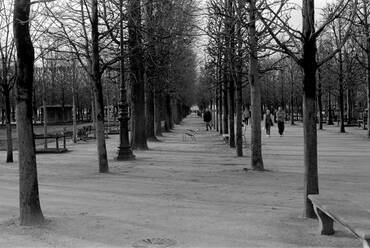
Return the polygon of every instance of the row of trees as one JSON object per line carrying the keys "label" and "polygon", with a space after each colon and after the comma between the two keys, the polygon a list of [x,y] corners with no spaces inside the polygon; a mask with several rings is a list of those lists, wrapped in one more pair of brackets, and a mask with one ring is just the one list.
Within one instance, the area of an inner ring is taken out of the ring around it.
{"label": "row of trees", "polygon": [[[1,77],[2,89],[9,89],[15,85],[17,111],[16,115],[18,135],[20,178],[20,219],[22,225],[30,225],[42,222],[44,218],[41,210],[38,191],[35,145],[33,138],[33,96],[35,91],[34,78],[40,79],[44,106],[48,95],[57,93],[45,82],[59,78],[62,84],[62,90],[72,90],[72,99],[66,98],[62,101],[71,102],[76,106],[78,89],[89,92],[93,89],[93,104],[99,166],[99,171],[104,173],[109,171],[104,130],[106,96],[102,81],[112,81],[117,82],[115,89],[119,89],[120,127],[120,142],[117,160],[126,160],[134,158],[133,149],[148,149],[147,139],[155,140],[162,135],[161,122],[165,123],[164,129],[168,131],[186,115],[193,101],[192,97],[196,78],[196,59],[191,45],[196,35],[194,29],[196,6],[194,0],[129,0],[125,1],[103,0],[47,1],[10,0],[1,2],[1,45],[5,42],[10,45],[1,46],[2,62],[1,73],[8,73],[6,77]],[[12,95],[2,91],[5,98]],[[11,133],[10,117],[7,121]]]}
{"label": "row of trees", "polygon": [[[325,7],[322,21],[315,22],[315,6],[313,0],[303,0],[300,6],[302,14],[302,30],[297,30],[290,20],[293,11],[297,11],[297,6],[289,1],[245,0],[209,0],[208,5],[208,25],[205,31],[209,36],[209,42],[207,50],[207,62],[203,70],[200,88],[208,88],[213,93],[198,96],[199,101],[216,107],[218,129],[221,134],[227,133],[230,137],[229,141],[230,147],[236,147],[237,156],[242,156],[242,141],[241,116],[243,105],[251,104],[251,165],[254,170],[264,171],[261,141],[261,109],[281,106],[290,112],[292,122],[294,112],[302,112],[304,128],[304,161],[305,169],[304,192],[304,212],[307,217],[315,217],[312,205],[307,197],[308,194],[318,194],[317,129],[316,124],[318,120],[323,124],[323,102],[327,102],[329,114],[334,96],[338,96],[342,132],[344,132],[344,97],[347,96],[348,117],[352,114],[355,104],[365,100],[358,100],[365,85],[367,90],[366,105],[369,109],[369,72],[368,60],[369,45],[368,22],[370,4],[366,1],[356,1],[340,0]],[[299,79],[302,83],[298,84]]]}

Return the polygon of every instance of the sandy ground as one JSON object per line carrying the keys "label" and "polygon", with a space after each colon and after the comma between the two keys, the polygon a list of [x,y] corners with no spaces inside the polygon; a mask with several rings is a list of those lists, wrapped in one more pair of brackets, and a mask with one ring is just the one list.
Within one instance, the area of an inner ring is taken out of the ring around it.
{"label": "sandy ground", "polygon": [[[37,154],[39,173],[40,197],[44,214],[48,220],[48,224],[35,228],[18,226],[18,170],[16,165],[4,164],[5,152],[0,152],[0,247],[132,247],[138,241],[149,238],[166,238],[176,242],[176,247],[361,247],[361,242],[340,228],[334,236],[320,236],[317,231],[317,220],[302,218],[303,190],[303,142],[301,125],[287,126],[286,135],[279,138],[275,125],[271,139],[263,136],[263,151],[265,165],[269,172],[246,171],[242,168],[250,168],[250,160],[247,147],[245,157],[237,158],[234,151],[227,146],[216,132],[205,132],[202,120],[193,116],[187,119],[171,133],[165,133],[160,142],[149,143],[150,151],[136,151],[137,160],[129,162],[114,161],[118,140],[118,136],[112,136],[107,140],[110,162],[110,174],[99,174],[94,141],[82,142],[68,145],[71,152],[64,154]],[[319,132],[320,193],[351,200],[364,207],[370,206],[370,175],[369,170],[370,152],[370,141],[362,137],[364,132],[356,128],[345,134],[339,134],[337,129],[330,128]],[[200,129],[195,141],[183,140],[182,134],[185,128]]]}

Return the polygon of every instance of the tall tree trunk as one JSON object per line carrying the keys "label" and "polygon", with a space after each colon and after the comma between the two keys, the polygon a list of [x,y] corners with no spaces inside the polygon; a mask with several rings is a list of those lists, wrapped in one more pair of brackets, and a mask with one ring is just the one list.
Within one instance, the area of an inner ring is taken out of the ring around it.
{"label": "tall tree trunk", "polygon": [[294,77],[293,68],[291,68],[291,81],[290,98],[290,119],[291,125],[295,125],[294,120]]}
{"label": "tall tree trunk", "polygon": [[141,31],[141,0],[128,0],[128,20],[129,40],[128,42],[130,58],[130,77],[132,88],[132,122],[131,143],[133,149],[147,150],[146,123],[145,110],[145,94],[144,65]]}
{"label": "tall tree trunk", "polygon": [[154,88],[156,71],[155,58],[156,53],[155,44],[154,30],[153,13],[153,0],[146,0],[146,8],[145,6],[146,13],[145,17],[146,21],[146,39],[148,43],[148,46],[146,58],[146,98],[145,96],[146,102],[146,106],[145,111],[147,128],[146,126],[147,135],[147,139],[153,141],[158,141],[155,135],[154,110]]}
{"label": "tall tree trunk", "polygon": [[[367,111],[368,109],[367,116],[367,137],[370,138],[370,35],[367,35],[366,43],[367,65]],[[366,34],[370,34],[369,25],[366,18]],[[365,12],[366,14],[367,12],[367,7],[363,7],[366,9]],[[365,121],[365,120],[366,119],[362,120]],[[364,126],[365,128],[365,123]]]}
{"label": "tall tree trunk", "polygon": [[43,48],[41,52],[42,54],[42,87],[43,93],[42,97],[43,101],[43,126],[44,144],[44,150],[47,150],[48,148],[47,137],[46,139],[48,130],[47,129],[48,125],[47,108],[47,99],[46,80],[46,73],[44,53]]}
{"label": "tall tree trunk", "polygon": [[[242,108],[243,104],[242,93],[242,82],[243,76],[242,78],[243,59],[242,61],[243,53],[243,43],[241,25],[240,20],[237,23],[237,30],[236,34],[237,38],[237,49],[238,51],[236,63],[236,152],[239,157],[243,156],[243,141],[242,114],[243,110]],[[238,0],[238,4],[237,11],[238,18],[242,18],[242,11],[245,7],[245,0]]]}
{"label": "tall tree trunk", "polygon": [[165,111],[165,131],[168,132],[172,129],[173,129],[173,117],[171,105],[171,98],[169,94],[167,93],[166,92],[164,101]]}
{"label": "tall tree trunk", "polygon": [[339,51],[338,56],[339,54],[339,82],[338,80],[339,86],[339,97],[338,102],[339,100],[340,114],[340,131],[341,133],[345,133],[344,112],[344,88],[343,84],[344,84],[343,65],[342,51]]}
{"label": "tall tree trunk", "polygon": [[227,16],[225,19],[225,34],[226,32],[225,41],[226,48],[225,51],[225,62],[227,70],[226,74],[226,78],[228,83],[228,100],[229,108],[228,106],[229,113],[228,118],[229,116],[229,143],[230,147],[234,148],[235,146],[235,103],[235,82],[234,78],[235,68],[235,55],[234,57],[235,49],[235,43],[234,36],[235,28],[233,24],[233,18],[234,14],[233,5],[233,0],[226,0],[226,6]]}
{"label": "tall tree trunk", "polygon": [[147,134],[147,139],[151,141],[158,141],[158,140],[155,135],[155,126],[154,117],[155,113],[154,104],[154,92],[151,86],[148,86],[146,98],[146,120],[147,128],[146,126]]}
{"label": "tall tree trunk", "polygon": [[99,164],[99,173],[106,173],[109,171],[107,155],[106,144],[105,139],[104,116],[104,106],[103,91],[101,79],[99,56],[99,42],[98,19],[98,0],[92,0],[92,16],[91,20],[92,38],[92,49],[93,53],[92,60],[92,75],[94,83],[95,99],[96,128],[97,143],[97,147]]}
{"label": "tall tree trunk", "polygon": [[155,131],[155,135],[158,136],[163,136],[162,133],[161,120],[162,120],[161,116],[162,110],[162,93],[158,90],[156,89],[154,92],[154,115]]}
{"label": "tall tree trunk", "polygon": [[35,143],[33,138],[32,109],[32,97],[34,69],[34,51],[29,30],[30,10],[30,0],[15,0],[14,5],[13,27],[15,42],[17,53],[17,71],[18,75],[16,81],[17,122],[18,140],[19,172],[19,190],[20,222],[21,225],[31,225],[43,223],[44,219],[40,205],[37,174],[37,168],[35,152]]}
{"label": "tall tree trunk", "polygon": [[77,117],[76,98],[76,63],[74,58],[73,60],[72,67],[72,112],[73,130],[73,138],[72,136],[73,143],[77,143]]}
{"label": "tall tree trunk", "polygon": [[217,81],[218,85],[219,99],[219,117],[218,115],[219,123],[219,133],[222,135],[224,133],[223,128],[223,110],[224,112],[223,105],[223,91],[222,72],[222,55],[221,48],[219,48],[218,51],[219,51],[217,63],[218,75]]}
{"label": "tall tree trunk", "polygon": [[302,11],[303,19],[303,36],[305,37],[305,41],[303,45],[303,58],[302,65],[304,73],[303,78],[304,95],[303,98],[303,112],[304,146],[304,164],[305,168],[304,181],[304,217],[313,218],[316,216],[311,201],[306,197],[310,194],[319,194],[318,177],[317,148],[317,137],[316,114],[316,72],[317,68],[316,59],[317,50],[316,45],[316,38],[311,35],[315,32],[314,21],[314,0],[303,0],[303,7]]}
{"label": "tall tree trunk", "polygon": [[224,126],[223,133],[225,134],[229,134],[229,126],[228,119],[229,113],[228,94],[227,74],[226,68],[224,68],[223,83],[223,128]]}
{"label": "tall tree trunk", "polygon": [[327,124],[329,125],[333,125],[333,121],[332,108],[331,93],[331,91],[329,88],[328,95],[328,103],[327,116],[328,120],[327,118]]}
{"label": "tall tree trunk", "polygon": [[7,156],[6,161],[7,163],[11,163],[14,162],[13,157],[13,144],[12,133],[11,116],[11,112],[10,95],[10,91],[8,86],[6,86],[2,89],[4,90],[5,104],[5,108],[6,126],[7,146]]}
{"label": "tall tree trunk", "polygon": [[249,69],[249,81],[251,89],[251,128],[252,126],[251,135],[251,165],[254,170],[263,171],[264,169],[264,165],[262,155],[261,132],[261,86],[259,77],[258,72],[258,57],[257,53],[258,45],[258,40],[256,28],[256,4],[255,0],[250,0],[249,13],[250,20],[249,29],[250,44]]}
{"label": "tall tree trunk", "polygon": [[319,117],[319,129],[322,130],[323,128],[323,116],[322,99],[322,89],[321,72],[322,71],[318,70],[318,95],[317,99],[318,103]]}
{"label": "tall tree trunk", "polygon": [[220,79],[219,84],[218,88],[219,94],[219,118],[218,116],[219,120],[219,132],[222,136],[223,132],[223,117],[222,119],[223,113],[223,96],[222,83],[219,75],[219,81]]}

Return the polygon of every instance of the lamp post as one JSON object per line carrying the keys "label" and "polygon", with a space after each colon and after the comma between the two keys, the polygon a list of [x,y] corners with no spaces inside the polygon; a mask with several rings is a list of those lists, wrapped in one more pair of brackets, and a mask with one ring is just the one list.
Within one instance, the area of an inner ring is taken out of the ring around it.
{"label": "lamp post", "polygon": [[123,0],[120,0],[120,59],[121,57],[120,64],[120,94],[119,111],[120,133],[120,143],[118,149],[118,153],[117,160],[122,161],[136,159],[132,151],[129,140],[128,121],[129,121],[128,110],[127,98],[125,81],[124,72],[124,46],[123,35],[124,37],[123,30]]}

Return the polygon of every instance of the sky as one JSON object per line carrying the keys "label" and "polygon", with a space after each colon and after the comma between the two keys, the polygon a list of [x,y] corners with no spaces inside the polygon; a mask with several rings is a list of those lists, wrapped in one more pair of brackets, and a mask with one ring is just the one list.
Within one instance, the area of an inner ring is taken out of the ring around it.
{"label": "sky", "polygon": [[[207,38],[204,36],[202,36],[197,44],[195,48],[195,50],[198,55],[198,60],[202,65],[205,59],[205,55],[203,50],[205,47],[207,42]],[[322,11],[321,11],[323,7],[325,7],[327,3],[339,2],[337,1],[339,0],[315,0],[315,17],[316,21],[320,21],[321,19]],[[301,11],[302,10],[298,9],[297,10],[291,13],[291,26],[298,30],[302,29],[301,28],[302,18]],[[300,7],[302,6],[302,0],[289,0],[290,3],[293,3]],[[199,3],[201,7],[205,7],[208,0],[201,0],[200,3]]]}

